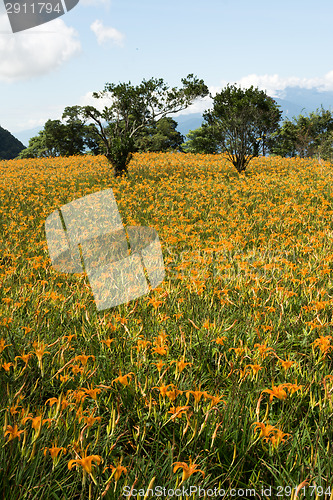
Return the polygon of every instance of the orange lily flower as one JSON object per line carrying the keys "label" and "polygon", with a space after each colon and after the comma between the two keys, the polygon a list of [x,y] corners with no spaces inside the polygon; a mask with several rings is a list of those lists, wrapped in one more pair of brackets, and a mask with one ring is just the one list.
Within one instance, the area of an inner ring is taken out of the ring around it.
{"label": "orange lily flower", "polygon": [[45,447],[44,450],[44,456],[46,456],[48,450],[50,454],[52,459],[52,460],[56,459],[59,453],[62,451],[65,453],[67,452],[66,448],[62,447],[57,447],[54,443],[51,448]]}
{"label": "orange lily flower", "polygon": [[86,391],[84,392],[87,394],[93,399],[96,401],[97,399],[97,394],[101,392],[101,389],[97,388],[93,389],[93,388],[86,389],[88,388],[86,388],[82,390]]}
{"label": "orange lily flower", "polygon": [[283,439],[286,435],[287,439],[292,435],[291,434],[285,433],[281,430],[277,429],[273,431],[275,432],[275,434],[269,438],[264,438],[265,442],[266,441],[270,440],[273,445],[273,447],[277,448],[281,442],[285,442],[287,440],[285,439]]}
{"label": "orange lily flower", "polygon": [[132,372],[127,373],[129,374],[123,375],[122,376],[121,371],[119,371],[119,377],[118,377],[112,381],[111,385],[112,385],[116,382],[118,382],[122,384],[123,385],[127,386],[129,383],[129,381],[127,379],[131,380],[132,376],[132,375],[136,375]]}
{"label": "orange lily flower", "polygon": [[9,372],[11,366],[14,366],[13,363],[9,362],[4,362],[2,365],[2,369],[3,367],[5,371],[8,372]]}
{"label": "orange lily flower", "polygon": [[187,463],[183,462],[176,462],[171,465],[174,465],[173,471],[174,473],[179,469],[183,469],[183,471],[182,480],[180,484],[184,482],[187,479],[194,473],[199,472],[205,477],[205,473],[201,470],[197,469],[198,465],[194,463],[192,463],[192,459],[190,457],[190,461],[189,466]]}
{"label": "orange lily flower", "polygon": [[156,363],[151,363],[157,367],[159,373],[161,372],[162,368],[165,364],[161,359],[160,361]]}
{"label": "orange lily flower", "polygon": [[81,465],[85,472],[89,474],[92,472],[93,462],[96,462],[98,466],[101,463],[102,459],[99,455],[92,455],[86,456],[86,455],[81,459],[74,459],[69,461],[68,464],[68,469],[71,470],[74,466]]}
{"label": "orange lily flower", "polygon": [[85,367],[90,357],[94,359],[95,361],[95,356],[91,355],[79,355],[74,358],[74,361],[79,361]]}
{"label": "orange lily flower", "polygon": [[178,395],[183,393],[183,391],[179,390],[176,388],[175,388],[171,390],[166,392],[167,397],[171,400],[169,401],[174,401]]}
{"label": "orange lily flower", "polygon": [[109,349],[111,344],[115,339],[113,338],[109,338],[101,341],[108,347]]}
{"label": "orange lily flower", "polygon": [[42,343],[38,344],[38,342],[34,342],[33,344],[34,350],[35,348],[35,353],[38,359],[38,360],[40,364],[42,360],[42,356],[47,353],[51,353],[49,351],[45,351],[46,346]]}
{"label": "orange lily flower", "polygon": [[174,387],[174,385],[173,384],[169,384],[167,385],[162,385],[158,387],[154,387],[151,389],[158,389],[164,399],[167,394],[167,389],[170,387]]}
{"label": "orange lily flower", "polygon": [[198,390],[194,391],[188,390],[190,391],[186,391],[186,394],[189,399],[189,395],[192,394],[194,398],[195,404],[198,404],[202,396],[203,396],[208,393],[204,392],[206,391],[202,391]]}
{"label": "orange lily flower", "polygon": [[270,396],[269,401],[272,402],[273,398],[274,397],[285,400],[287,398],[287,394],[284,388],[287,385],[285,384],[281,384],[278,386],[274,386],[272,382],[272,390],[267,389],[262,391],[262,392],[266,392],[270,394]]}
{"label": "orange lily flower", "polygon": [[0,353],[2,353],[6,347],[13,345],[11,344],[5,344],[5,342],[6,342],[4,338],[1,338],[0,341]]}
{"label": "orange lily flower", "polygon": [[192,363],[188,362],[183,361],[185,360],[181,360],[176,362],[177,368],[179,373],[181,373],[187,365],[192,365]]}
{"label": "orange lily flower", "polygon": [[187,410],[191,407],[187,406],[179,406],[175,407],[171,407],[169,411],[167,412],[172,414],[171,418],[172,420],[176,418],[180,417],[184,414],[186,414]]}
{"label": "orange lily flower", "polygon": [[255,425],[254,429],[254,433],[257,429],[260,429],[260,433],[259,437],[265,437],[267,438],[272,432],[272,431],[276,429],[275,427],[267,423],[267,425],[261,422],[256,422],[250,425]]}
{"label": "orange lily flower", "polygon": [[8,441],[12,441],[11,440],[16,438],[17,436],[20,440],[20,434],[24,433],[24,430],[18,430],[17,424],[13,425],[15,426],[7,425],[6,430],[4,434],[4,438],[8,433],[9,437]]}
{"label": "orange lily flower", "polygon": [[122,473],[127,474],[127,468],[121,465],[122,459],[121,459],[116,466],[113,466],[111,465],[105,468],[103,472],[109,468],[112,470],[112,474],[111,478],[113,476],[116,483],[120,478]]}

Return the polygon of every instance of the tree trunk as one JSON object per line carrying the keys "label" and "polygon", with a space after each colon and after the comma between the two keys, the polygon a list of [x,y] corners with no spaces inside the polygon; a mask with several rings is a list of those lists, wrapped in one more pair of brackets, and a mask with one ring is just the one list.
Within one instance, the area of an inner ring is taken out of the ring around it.
{"label": "tree trunk", "polygon": [[237,158],[237,159],[233,161],[233,165],[234,165],[238,172],[239,173],[245,171],[247,163],[245,157],[241,157],[243,158]]}
{"label": "tree trunk", "polygon": [[132,157],[132,153],[128,153],[127,156],[123,155],[117,155],[110,153],[109,153],[105,155],[109,162],[110,162],[114,169],[114,173],[115,177],[118,177],[123,176],[128,174],[128,165]]}

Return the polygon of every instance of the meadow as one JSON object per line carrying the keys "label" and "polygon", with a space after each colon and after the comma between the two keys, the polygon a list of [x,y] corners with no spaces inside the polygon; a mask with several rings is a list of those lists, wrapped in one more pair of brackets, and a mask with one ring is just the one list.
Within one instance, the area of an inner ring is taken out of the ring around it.
{"label": "meadow", "polygon": [[[100,156],[0,161],[0,498],[7,500],[58,500],[143,498],[292,498],[333,499],[332,405],[333,206],[332,165],[311,159],[255,158],[242,176],[220,155],[197,155],[177,153],[141,153],[133,156],[127,178],[114,178],[106,159]],[[137,300],[98,313],[86,274],[63,274],[51,267],[44,227],[48,214],[77,198],[108,188],[113,190],[124,225],[150,226],[158,231],[167,275],[159,287]]]}

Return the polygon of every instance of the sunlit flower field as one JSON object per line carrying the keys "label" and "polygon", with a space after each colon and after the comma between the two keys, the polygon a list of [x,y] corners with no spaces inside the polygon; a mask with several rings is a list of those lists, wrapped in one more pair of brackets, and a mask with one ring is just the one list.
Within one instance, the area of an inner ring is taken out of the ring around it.
{"label": "sunlit flower field", "polygon": [[[220,155],[153,153],[133,155],[127,178],[115,178],[104,156],[0,161],[0,497],[6,500],[58,500],[144,498],[291,498],[333,499],[332,413],[333,367],[332,307],[333,303],[333,167],[328,163],[302,159],[260,158],[253,160],[242,176]],[[64,274],[52,269],[44,229],[45,220],[55,209],[85,195],[109,188],[113,190],[124,225],[150,226],[159,233],[166,273],[163,283],[147,295],[114,308],[98,312],[86,274]]]}

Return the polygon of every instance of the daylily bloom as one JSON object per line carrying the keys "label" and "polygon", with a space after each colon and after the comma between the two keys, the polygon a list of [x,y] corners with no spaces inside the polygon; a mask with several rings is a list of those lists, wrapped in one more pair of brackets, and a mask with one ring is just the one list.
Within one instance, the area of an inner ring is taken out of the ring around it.
{"label": "daylily bloom", "polygon": [[82,374],[84,371],[84,367],[80,367],[79,365],[75,365],[71,366],[71,369],[74,375],[78,375],[76,374],[80,373]]}
{"label": "daylily bloom", "polygon": [[6,430],[4,434],[4,438],[7,435],[9,435],[9,437],[8,441],[12,441],[11,440],[16,438],[17,436],[20,440],[20,434],[24,433],[24,430],[18,430],[18,428],[17,424],[14,424],[14,426],[8,425],[7,424]]}
{"label": "daylily bloom", "polygon": [[274,352],[272,348],[271,347],[267,347],[266,343],[262,344],[260,344],[256,343],[255,345],[254,343],[254,348],[257,348],[261,357],[264,359],[269,355],[267,354]]}
{"label": "daylily bloom", "polygon": [[9,372],[11,366],[14,366],[14,364],[10,362],[4,362],[2,365],[2,369],[3,367],[5,371],[8,372]]}
{"label": "daylily bloom", "polygon": [[111,478],[113,476],[116,483],[120,478],[122,473],[127,474],[127,468],[121,465],[122,459],[121,459],[116,466],[112,466],[112,465],[109,466],[104,468],[103,472],[109,468],[112,470],[112,474]]}
{"label": "daylily bloom", "polygon": [[28,361],[32,355],[33,354],[29,353],[27,354],[22,354],[21,356],[17,356],[16,355],[15,360],[18,359],[22,359],[26,365],[28,362]]}
{"label": "daylily bloom", "polygon": [[35,348],[35,353],[38,359],[38,360],[40,364],[42,360],[42,356],[47,353],[51,353],[49,351],[45,351],[46,346],[42,343],[38,344],[38,342],[34,342],[33,344],[34,350]]}
{"label": "daylily bloom", "polygon": [[332,336],[320,336],[319,338],[315,340],[312,344],[315,346],[318,346],[322,353],[324,354],[332,347],[330,344],[330,342],[332,338]]}
{"label": "daylily bloom", "polygon": [[151,346],[151,342],[147,340],[140,338],[139,338],[137,342],[137,346],[134,346],[134,348],[138,351],[142,349],[146,349],[150,344]]}
{"label": "daylily bloom", "polygon": [[[87,427],[92,427],[92,426],[96,421],[101,422],[101,418],[100,416],[96,417],[94,417],[94,410],[91,414],[87,415],[85,415],[81,414],[79,417],[79,421],[81,421],[83,419]],[[77,415],[78,417],[78,412]]]}
{"label": "daylily bloom", "polygon": [[182,483],[187,479],[194,473],[199,472],[205,477],[205,473],[201,470],[197,469],[198,465],[193,463],[191,457],[190,460],[189,466],[187,463],[183,462],[175,462],[171,465],[174,465],[173,472],[175,473],[179,468],[183,469],[182,482],[180,483]]}
{"label": "daylily bloom", "polygon": [[92,472],[93,462],[96,462],[98,466],[101,463],[102,459],[99,455],[88,455],[90,456],[85,456],[81,459],[70,460],[68,463],[68,469],[71,470],[74,466],[81,465],[85,472],[89,474]]}
{"label": "daylily bloom", "polygon": [[51,418],[43,419],[42,420],[42,415],[35,416],[37,417],[28,416],[22,419],[22,423],[24,424],[29,420],[33,421],[32,422],[32,426],[36,433],[39,433],[43,424],[47,422],[50,424],[50,423],[52,420]]}
{"label": "daylily bloom", "polygon": [[74,361],[79,361],[85,367],[90,357],[94,359],[95,361],[95,356],[91,355],[79,355],[74,358]]}
{"label": "daylily bloom", "polygon": [[156,363],[151,363],[156,366],[159,372],[160,373],[162,369],[162,368],[165,364],[161,359],[160,361]]}
{"label": "daylily bloom", "polygon": [[187,406],[179,406],[175,407],[171,407],[168,413],[171,413],[172,415],[171,419],[173,420],[174,419],[180,417],[184,414],[186,414],[187,410],[191,407]]}
{"label": "daylily bloom", "polygon": [[295,364],[295,362],[294,361],[290,361],[289,359],[285,361],[281,359],[279,359],[279,361],[281,364],[284,370],[286,370],[290,368],[291,366]]}
{"label": "daylily bloom", "polygon": [[178,395],[183,393],[183,391],[179,390],[176,388],[175,388],[171,390],[166,392],[167,397],[171,400],[169,401],[174,401]]}
{"label": "daylily bloom", "polygon": [[101,389],[97,388],[93,389],[93,388],[86,389],[88,388],[84,388],[85,393],[89,395],[90,397],[96,401],[97,399],[97,394],[101,392]]}
{"label": "daylily bloom", "polygon": [[267,389],[262,391],[262,392],[266,392],[270,394],[270,396],[269,401],[272,402],[274,396],[275,397],[279,399],[283,399],[283,400],[287,398],[287,394],[284,388],[287,385],[285,384],[281,384],[278,386],[274,386],[272,382],[272,390]]}
{"label": "daylily bloom", "polygon": [[212,342],[215,342],[220,345],[224,345],[224,343],[227,338],[228,337],[222,336],[224,337],[218,337],[212,340]]}
{"label": "daylily bloom", "polygon": [[273,426],[267,423],[267,425],[265,425],[265,423],[260,422],[256,422],[250,425],[255,425],[254,429],[254,433],[257,429],[260,429],[260,433],[259,437],[265,437],[267,438],[276,428]]}
{"label": "daylily bloom", "polygon": [[162,385],[158,387],[156,387],[156,386],[151,389],[158,389],[163,398],[167,395],[167,391],[169,387],[173,387],[173,384],[167,384],[169,385],[164,386],[166,385]]}
{"label": "daylily bloom", "polygon": [[185,360],[181,360],[176,362],[177,368],[179,373],[181,373],[187,365],[192,365],[192,363],[188,362],[183,361]]}
{"label": "daylily bloom", "polygon": [[153,348],[152,351],[160,355],[164,355],[167,354],[167,347],[163,346],[157,346]]}
{"label": "daylily bloom", "polygon": [[234,348],[234,347],[229,349],[229,353],[232,350],[234,350],[237,356],[241,356],[245,351],[245,349],[246,348],[242,347]]}
{"label": "daylily bloom", "polygon": [[203,396],[207,393],[204,391],[202,391],[198,390],[194,391],[188,390],[190,391],[186,391],[186,395],[187,395],[189,399],[189,395],[192,394],[194,398],[195,404],[198,404],[202,396]]}
{"label": "daylily bloom", "polygon": [[5,342],[6,342],[4,338],[1,338],[0,341],[0,353],[2,353],[6,347],[8,347],[12,345],[13,344],[5,344]]}
{"label": "daylily bloom", "polygon": [[274,435],[268,438],[269,437],[264,438],[265,441],[271,441],[271,442],[276,449],[280,443],[286,441],[286,439],[283,439],[285,435],[287,438],[288,439],[291,435],[292,434],[285,433],[281,430],[277,429],[274,430]]}
{"label": "daylily bloom", "polygon": [[126,379],[132,380],[131,379],[134,374],[133,372],[129,372],[128,374],[124,375],[121,374],[121,371],[119,371],[119,377],[118,377],[112,381],[111,385],[112,385],[116,382],[118,382],[122,384],[123,385],[127,386],[129,383],[130,382]]}
{"label": "daylily bloom", "polygon": [[57,447],[54,443],[51,448],[45,447],[44,450],[44,455],[45,457],[48,451],[49,451],[50,454],[53,461],[56,457],[57,459],[58,454],[62,451],[65,453],[67,452],[66,448],[62,447]]}
{"label": "daylily bloom", "polygon": [[289,393],[292,394],[296,392],[297,390],[301,390],[303,386],[304,385],[297,385],[297,379],[296,382],[293,384],[289,383],[284,385],[288,388]]}
{"label": "daylily bloom", "polygon": [[258,364],[250,364],[245,366],[245,370],[249,368],[252,369],[252,380],[254,380],[254,377],[257,381],[258,373],[259,371],[263,369],[264,369],[264,367]]}
{"label": "daylily bloom", "polygon": [[109,338],[101,341],[108,347],[109,349],[111,344],[115,339],[113,338]]}
{"label": "daylily bloom", "polygon": [[226,404],[226,403],[223,398],[224,397],[223,395],[221,396],[218,395],[212,396],[207,393],[204,394],[204,395],[207,400],[207,398],[211,399],[211,407],[215,406],[221,401]]}

